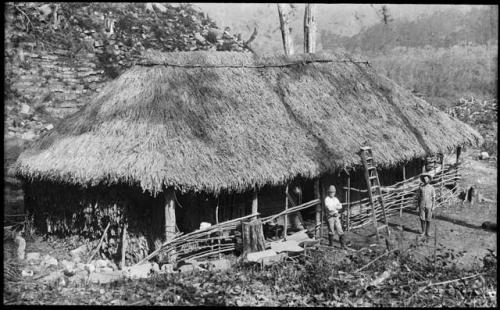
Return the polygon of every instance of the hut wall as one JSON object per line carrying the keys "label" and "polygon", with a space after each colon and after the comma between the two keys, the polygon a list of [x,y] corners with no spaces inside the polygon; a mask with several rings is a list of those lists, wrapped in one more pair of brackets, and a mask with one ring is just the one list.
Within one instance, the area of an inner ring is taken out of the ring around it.
{"label": "hut wall", "polygon": [[24,182],[25,202],[26,210],[33,215],[34,225],[40,233],[62,236],[79,235],[92,239],[99,239],[109,222],[110,226],[104,240],[101,254],[116,261],[121,260],[121,241],[123,223],[127,222],[128,226],[127,231],[128,241],[126,259],[128,264],[139,260],[155,248],[155,243],[163,239],[164,225],[163,205],[164,201],[162,195],[155,198],[142,192],[140,188],[121,185],[109,186],[98,186],[86,188],[77,186],[44,181]]}

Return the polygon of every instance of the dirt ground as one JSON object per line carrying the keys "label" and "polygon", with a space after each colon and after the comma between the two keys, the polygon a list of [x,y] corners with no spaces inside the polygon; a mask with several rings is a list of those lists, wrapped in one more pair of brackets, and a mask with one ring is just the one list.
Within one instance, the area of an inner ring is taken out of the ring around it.
{"label": "dirt ground", "polygon": [[[421,229],[417,212],[403,212],[402,217],[396,216],[389,218],[389,224],[391,228],[391,242],[397,245],[401,237],[405,246],[419,241],[416,251],[424,256],[433,255],[433,247],[435,242],[441,248],[446,247],[452,249],[456,252],[464,251],[463,256],[458,258],[457,265],[465,269],[471,269],[475,264],[482,265],[482,259],[489,250],[497,251],[497,237],[496,232],[485,230],[481,228],[482,223],[486,221],[497,222],[497,164],[493,161],[481,161],[476,158],[478,152],[474,150],[468,150],[462,154],[463,166],[462,180],[460,184],[463,189],[472,186],[478,189],[481,196],[491,201],[476,202],[472,207],[469,203],[462,204],[461,202],[455,205],[435,210],[435,219],[431,225],[431,238],[423,239],[419,235]],[[351,247],[357,249],[377,242],[373,225],[362,229],[347,232],[347,237],[351,242]],[[398,230],[401,224],[403,231]],[[382,230],[382,235],[385,235],[385,230]],[[327,244],[326,239],[321,242]],[[435,241],[434,235],[438,236]]]}

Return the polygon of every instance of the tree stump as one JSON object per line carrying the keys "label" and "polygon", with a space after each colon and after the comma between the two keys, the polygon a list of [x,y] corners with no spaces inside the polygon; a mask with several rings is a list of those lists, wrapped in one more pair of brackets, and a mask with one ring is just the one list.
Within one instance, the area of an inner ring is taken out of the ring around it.
{"label": "tree stump", "polygon": [[265,251],[265,243],[263,231],[262,223],[259,219],[255,219],[249,222],[242,223],[242,227],[243,239],[242,237],[243,245],[243,254],[261,251]]}

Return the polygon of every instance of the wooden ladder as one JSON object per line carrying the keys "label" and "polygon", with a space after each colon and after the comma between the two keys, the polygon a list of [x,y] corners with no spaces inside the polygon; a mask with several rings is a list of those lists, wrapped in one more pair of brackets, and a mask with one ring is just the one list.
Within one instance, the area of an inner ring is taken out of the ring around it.
{"label": "wooden ladder", "polygon": [[[371,208],[372,209],[373,221],[376,230],[377,242],[380,243],[379,230],[386,228],[388,237],[390,236],[390,231],[386,215],[384,203],[377,171],[374,164],[372,151],[371,147],[365,146],[360,149],[360,154],[365,170],[365,175]],[[383,219],[385,224],[378,226],[378,221],[376,215],[375,207],[374,203],[377,199],[380,204],[382,211]]]}

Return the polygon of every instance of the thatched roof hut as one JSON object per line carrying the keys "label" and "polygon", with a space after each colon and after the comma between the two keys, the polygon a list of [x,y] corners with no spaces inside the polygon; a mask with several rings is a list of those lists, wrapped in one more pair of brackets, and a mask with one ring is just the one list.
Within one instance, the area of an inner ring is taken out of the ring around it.
{"label": "thatched roof hut", "polygon": [[111,82],[83,109],[63,121],[20,156],[15,166],[16,173],[25,178],[58,181],[87,185],[123,183],[138,185],[154,194],[171,185],[182,191],[194,190],[218,193],[222,190],[243,191],[255,185],[279,184],[300,176],[311,178],[340,169],[360,165],[360,159],[356,154],[362,145],[371,144],[377,165],[386,167],[439,152],[448,152],[460,145],[479,145],[483,139],[474,129],[439,110],[387,78],[377,74],[368,63],[353,61],[346,56],[326,54],[260,57],[245,53],[223,52],[182,52],[178,53],[152,53],[144,60]]}

